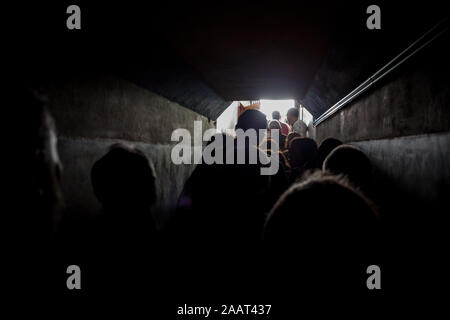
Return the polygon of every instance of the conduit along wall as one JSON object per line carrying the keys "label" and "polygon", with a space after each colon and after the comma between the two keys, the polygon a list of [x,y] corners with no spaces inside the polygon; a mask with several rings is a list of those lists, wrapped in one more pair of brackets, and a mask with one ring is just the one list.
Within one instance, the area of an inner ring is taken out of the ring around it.
{"label": "conduit along wall", "polygon": [[[450,209],[448,198],[450,191],[450,92],[450,70],[448,41],[450,36],[448,31],[401,65],[347,105],[319,123],[316,127],[318,144],[328,137],[335,137],[360,148],[368,155],[374,166],[374,176],[377,193],[375,200],[387,224],[392,227],[398,238],[410,233],[416,237],[404,237],[403,242],[415,239],[418,248],[426,243],[423,234],[428,227],[433,228],[433,235],[439,237],[444,234],[435,229]],[[426,250],[433,250],[432,246]]]}
{"label": "conduit along wall", "polygon": [[172,131],[179,128],[186,128],[193,134],[194,121],[201,121],[203,130],[213,127],[213,123],[205,117],[146,89],[139,87],[128,81],[113,75],[86,73],[80,76],[49,81],[39,87],[39,91],[47,97],[49,108],[55,119],[58,133],[58,147],[63,169],[62,177],[65,198],[66,214],[74,219],[83,219],[92,217],[100,212],[101,206],[93,194],[90,178],[90,173],[93,163],[104,155],[113,143],[122,142],[134,145],[143,151],[154,163],[156,169],[158,194],[154,212],[158,213],[156,219],[160,227],[164,226],[174,208],[186,180],[194,168],[192,164],[174,165],[171,160],[171,149],[175,142],[171,142]]}

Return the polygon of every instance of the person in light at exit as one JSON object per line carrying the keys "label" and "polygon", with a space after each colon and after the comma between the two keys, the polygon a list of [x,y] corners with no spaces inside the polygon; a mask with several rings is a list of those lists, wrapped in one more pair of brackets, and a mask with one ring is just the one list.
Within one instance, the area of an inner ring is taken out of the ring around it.
{"label": "person in light at exit", "polygon": [[299,110],[296,108],[290,108],[287,113],[287,117],[286,118],[288,123],[291,127],[291,131],[298,133],[301,137],[306,137],[307,135],[307,126],[303,120],[299,119]]}
{"label": "person in light at exit", "polygon": [[287,136],[289,132],[289,127],[286,123],[282,122],[281,121],[281,115],[279,111],[273,111],[272,114],[272,119],[274,120],[278,120],[281,126],[281,134],[285,136]]}

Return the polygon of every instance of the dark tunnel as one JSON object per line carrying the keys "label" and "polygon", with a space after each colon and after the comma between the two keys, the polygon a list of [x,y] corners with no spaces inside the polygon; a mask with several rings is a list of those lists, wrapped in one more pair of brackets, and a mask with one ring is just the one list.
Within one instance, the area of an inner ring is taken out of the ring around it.
{"label": "dark tunnel", "polygon": [[[3,42],[7,95],[5,124],[15,151],[6,187],[9,191],[7,216],[19,217],[18,227],[5,227],[14,234],[6,244],[14,256],[7,264],[20,275],[12,278],[17,292],[49,291],[55,304],[64,308],[72,303],[100,307],[102,297],[110,313],[130,299],[129,315],[140,310],[159,319],[202,319],[211,305],[209,317],[228,317],[288,319],[307,310],[334,315],[364,309],[384,317],[396,296],[419,298],[437,290],[446,276],[444,261],[448,248],[448,225],[445,221],[450,210],[450,125],[449,10],[443,2],[300,1],[285,3],[271,1],[231,2],[202,1],[166,2],[46,1],[5,5],[7,29]],[[257,148],[280,164],[276,174],[260,175],[267,164],[249,163],[252,139],[243,139],[245,164],[225,162],[230,151],[239,152],[239,129],[261,129],[267,136],[255,138]],[[228,143],[212,155],[224,163],[206,164],[204,152],[196,164],[196,140],[205,151],[223,139]],[[370,290],[367,268],[373,264],[382,271],[381,289]],[[81,29],[69,29],[67,8],[74,3],[81,11]],[[367,8],[375,3],[381,10],[381,28],[369,29]],[[67,266],[75,265],[81,269],[81,288],[70,289]],[[174,162],[174,149],[191,148],[188,164]],[[231,135],[216,129],[224,116],[229,116]],[[278,114],[262,110],[267,99]],[[260,306],[271,305],[271,312],[257,313]],[[176,137],[185,132],[191,140],[180,142]],[[32,277],[26,269],[39,261]],[[282,99],[290,109],[281,109]]]}

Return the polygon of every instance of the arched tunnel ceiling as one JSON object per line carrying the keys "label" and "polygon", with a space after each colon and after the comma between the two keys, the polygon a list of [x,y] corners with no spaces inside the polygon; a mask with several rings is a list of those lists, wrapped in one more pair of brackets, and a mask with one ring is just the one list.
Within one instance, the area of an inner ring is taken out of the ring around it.
{"label": "arched tunnel ceiling", "polygon": [[[31,29],[17,25],[18,36],[12,40],[13,44],[21,48],[22,64],[13,66],[19,72],[24,70],[36,78],[51,77],[56,73],[72,76],[84,72],[99,71],[116,74],[214,120],[234,100],[242,100],[294,98],[301,101],[314,117],[318,116],[383,65],[447,13],[441,6],[428,3],[426,7],[404,2],[393,4],[381,1],[377,4],[382,8],[382,30],[370,30],[366,29],[366,8],[371,2],[365,1],[354,4],[347,2],[329,4],[323,1],[313,3],[301,1],[286,5],[258,1],[247,4],[240,2],[229,2],[225,5],[207,2],[164,3],[142,2],[82,4],[83,26],[79,32],[68,31],[60,13],[66,10],[66,4],[36,4],[12,12],[36,27]],[[46,20],[39,19],[39,12],[45,12]]]}

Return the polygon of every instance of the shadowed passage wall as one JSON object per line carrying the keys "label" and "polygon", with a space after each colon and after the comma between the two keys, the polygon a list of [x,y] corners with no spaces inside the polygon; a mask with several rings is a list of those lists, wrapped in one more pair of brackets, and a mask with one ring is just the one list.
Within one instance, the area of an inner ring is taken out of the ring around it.
{"label": "shadowed passage wall", "polygon": [[110,145],[117,142],[131,143],[143,151],[154,163],[157,175],[158,197],[155,206],[156,218],[160,227],[163,227],[175,207],[177,199],[186,180],[194,169],[194,165],[183,164],[175,166],[171,160],[171,150],[175,142],[171,142],[172,131],[179,128],[186,128],[193,134],[194,121],[201,121],[203,131],[213,127],[213,123],[203,116],[150,91],[137,86],[130,82],[114,76],[93,74],[67,79],[60,79],[48,82],[39,89],[48,100],[48,105],[55,119],[58,135],[58,149],[63,168],[62,178],[65,198],[66,214],[74,218],[89,217],[99,213],[101,209],[100,204],[94,197],[90,179],[90,171],[94,162],[106,153]]}
{"label": "shadowed passage wall", "polygon": [[[378,190],[384,190],[387,200],[379,206],[390,206],[394,203],[399,203],[399,212],[405,212],[409,209],[428,213],[446,212],[442,208],[450,208],[448,201],[450,174],[450,93],[448,89],[450,84],[450,65],[448,57],[450,53],[447,45],[448,37],[444,37],[428,47],[422,52],[407,62],[349,105],[316,127],[318,144],[327,137],[335,137],[358,146],[369,156],[377,171],[376,177],[385,177],[386,181],[378,186]],[[392,189],[391,184],[397,187]]]}

